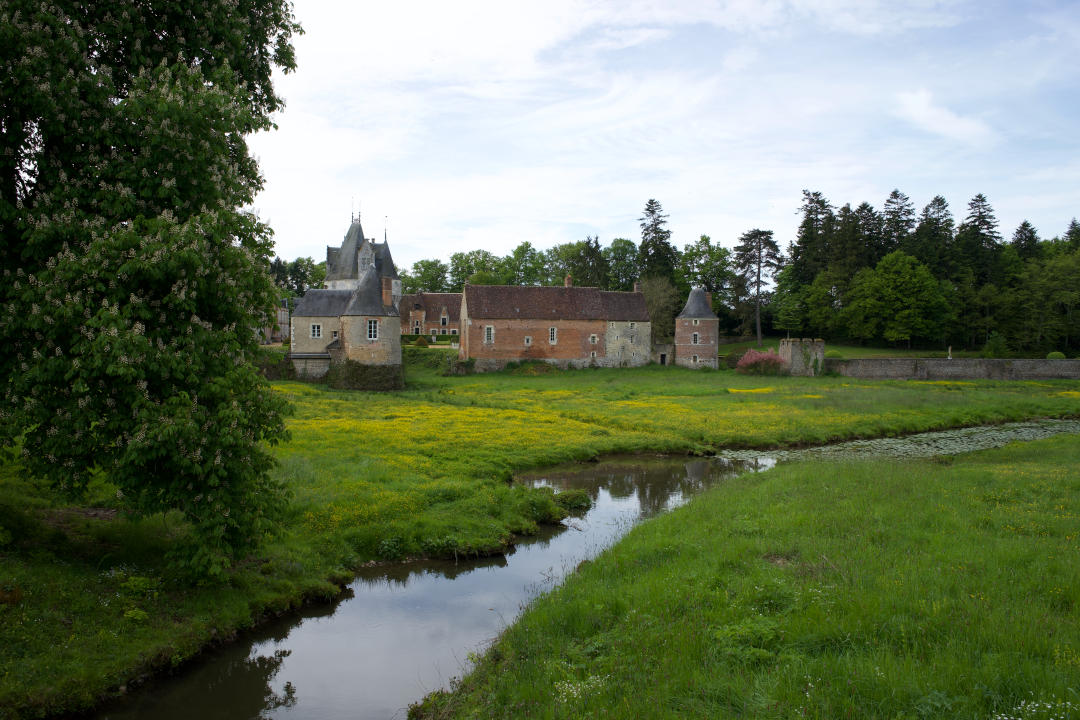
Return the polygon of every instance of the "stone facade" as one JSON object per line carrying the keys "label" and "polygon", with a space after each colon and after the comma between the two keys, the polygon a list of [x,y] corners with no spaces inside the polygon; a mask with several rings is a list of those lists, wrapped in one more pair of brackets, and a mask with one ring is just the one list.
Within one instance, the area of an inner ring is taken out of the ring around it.
{"label": "stone facade", "polygon": [[811,377],[821,375],[825,370],[824,341],[820,339],[799,339],[789,338],[780,340],[778,354],[787,366],[791,375]]}
{"label": "stone facade", "polygon": [[328,289],[311,289],[299,300],[292,314],[290,357],[299,377],[320,378],[326,374],[330,365],[353,361],[368,365],[401,366],[400,283],[386,244],[377,245],[363,237],[359,222],[354,222],[347,235],[341,249],[328,248]]}
{"label": "stone facade", "polygon": [[421,335],[460,335],[460,310],[462,297],[461,293],[422,293],[403,295],[400,302],[400,325],[402,334]]}
{"label": "stone facade", "polygon": [[460,359],[472,359],[477,370],[498,370],[510,362],[537,360],[563,367],[607,367],[644,365],[648,363],[651,344],[651,326],[642,293],[607,292],[594,288],[575,288],[568,279],[563,287],[466,286],[461,305],[461,324]]}
{"label": "stone facade", "polygon": [[963,380],[976,379],[1007,380],[1080,379],[1080,359],[1051,360],[1045,359],[993,359],[971,358],[936,359],[900,358],[871,358],[850,360],[830,359],[825,362],[826,371],[848,377],[872,379],[928,380]]}
{"label": "stone facade", "polygon": [[675,320],[674,345],[674,361],[676,365],[693,369],[708,367],[714,369],[718,368],[718,351],[719,321],[711,307],[711,294],[700,288],[694,288],[690,293],[686,304]]}

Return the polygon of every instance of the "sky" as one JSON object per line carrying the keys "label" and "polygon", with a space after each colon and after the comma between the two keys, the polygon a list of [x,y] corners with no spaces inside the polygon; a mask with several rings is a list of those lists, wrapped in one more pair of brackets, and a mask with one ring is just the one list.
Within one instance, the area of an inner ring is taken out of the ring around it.
{"label": "sky", "polygon": [[893,188],[901,189],[919,210],[937,194],[945,197],[959,223],[976,193],[987,195],[1006,238],[1027,218],[1044,238],[1059,235],[1080,211],[1080,2],[898,0],[541,0],[354,2],[295,0],[294,11],[306,34],[295,38],[298,70],[275,78],[286,107],[274,116],[278,129],[249,138],[266,182],[253,207],[274,229],[278,255],[324,260],[326,245],[339,246],[356,211],[368,237],[387,238],[399,271],[417,261],[480,248],[504,256],[524,240],[541,249],[591,236],[640,240],[639,219],[648,198],[661,202],[677,248],[706,235],[729,248],[750,228],[771,229],[782,248],[795,238],[803,189],[820,191],[835,205],[868,201],[879,210]]}

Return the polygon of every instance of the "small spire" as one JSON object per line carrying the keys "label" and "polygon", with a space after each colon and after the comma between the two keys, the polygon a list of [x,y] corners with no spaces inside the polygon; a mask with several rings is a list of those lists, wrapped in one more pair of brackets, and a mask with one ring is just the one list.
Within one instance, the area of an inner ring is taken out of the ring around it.
{"label": "small spire", "polygon": [[384,245],[387,241],[387,226],[388,216],[384,215]]}

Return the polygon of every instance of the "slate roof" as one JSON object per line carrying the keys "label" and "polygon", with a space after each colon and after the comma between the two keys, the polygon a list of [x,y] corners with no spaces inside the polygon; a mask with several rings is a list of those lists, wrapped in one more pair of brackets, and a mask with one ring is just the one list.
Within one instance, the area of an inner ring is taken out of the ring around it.
{"label": "slate roof", "polygon": [[470,317],[478,319],[523,319],[562,320],[649,321],[643,295],[639,293],[607,292],[588,287],[549,287],[465,285],[464,294]]}
{"label": "slate roof", "polygon": [[350,226],[339,249],[327,246],[327,271],[326,280],[339,280],[356,279],[359,273],[358,256],[362,248],[367,244],[371,248],[375,265],[379,275],[396,279],[399,277],[392,259],[387,243],[373,243],[365,239],[360,221],[356,219]]}
{"label": "slate roof", "polygon": [[375,316],[398,315],[398,311],[393,307],[385,306],[382,301],[382,293],[380,277],[375,267],[369,266],[359,278],[359,287],[351,292],[351,297],[347,306],[341,314],[353,316],[358,315]]}
{"label": "slate roof", "polygon": [[445,307],[447,311],[448,323],[458,323],[460,319],[460,310],[462,293],[436,293],[423,292],[413,294],[403,295],[399,303],[403,329],[408,320],[410,312],[418,309],[425,310],[427,322],[437,321],[441,316],[442,308]]}
{"label": "slate roof", "polygon": [[348,306],[353,294],[353,290],[310,289],[306,292],[304,296],[296,300],[296,306],[292,313],[293,317],[336,317],[342,315]]}
{"label": "slate roof", "polygon": [[692,289],[688,297],[686,304],[683,309],[677,316],[679,318],[703,318],[716,319],[717,317],[710,306],[708,300],[706,291],[701,287]]}

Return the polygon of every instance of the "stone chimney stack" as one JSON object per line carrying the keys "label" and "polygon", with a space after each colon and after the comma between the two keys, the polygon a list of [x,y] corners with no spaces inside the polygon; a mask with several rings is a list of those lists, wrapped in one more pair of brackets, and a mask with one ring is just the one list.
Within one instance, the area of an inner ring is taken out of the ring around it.
{"label": "stone chimney stack", "polygon": [[705,294],[706,301],[710,309],[713,307],[712,300],[712,292],[706,291]]}
{"label": "stone chimney stack", "polygon": [[570,274],[567,274],[564,279],[564,287],[572,287],[572,279]]}
{"label": "stone chimney stack", "polygon": [[633,285],[633,292],[637,293],[641,292],[641,283],[636,281],[635,281]]}
{"label": "stone chimney stack", "polygon": [[384,306],[392,307],[394,305],[393,300],[393,293],[392,278],[383,276],[381,279],[381,288],[382,302]]}

